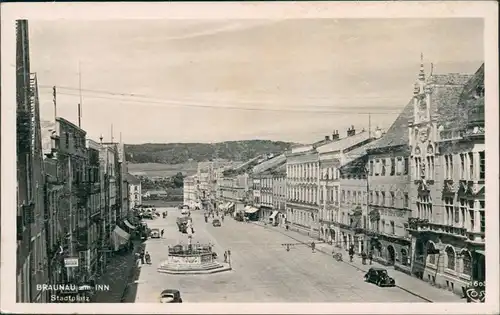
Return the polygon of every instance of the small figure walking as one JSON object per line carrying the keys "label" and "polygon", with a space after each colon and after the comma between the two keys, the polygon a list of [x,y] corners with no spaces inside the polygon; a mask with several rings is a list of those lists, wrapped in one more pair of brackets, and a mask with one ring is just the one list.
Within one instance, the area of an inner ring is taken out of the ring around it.
{"label": "small figure walking", "polygon": [[365,265],[366,265],[366,262],[367,256],[365,252],[363,252],[362,255],[362,264]]}
{"label": "small figure walking", "polygon": [[144,261],[145,257],[144,250],[142,250],[140,254],[141,264],[143,264],[146,262]]}
{"label": "small figure walking", "polygon": [[315,253],[315,245],[316,247],[314,240],[311,244],[312,252]]}
{"label": "small figure walking", "polygon": [[224,253],[224,263],[228,263],[227,262],[228,255],[226,250]]}
{"label": "small figure walking", "polygon": [[354,251],[354,247],[352,244],[349,249],[349,253],[350,261],[351,262],[353,261]]}
{"label": "small figure walking", "polygon": [[289,229],[289,225],[287,223],[285,227],[288,232]]}
{"label": "small figure walking", "polygon": [[164,229],[162,229],[161,232],[161,238],[163,238],[164,233]]}
{"label": "small figure walking", "polygon": [[368,253],[369,264],[372,265],[373,255],[372,251],[370,249],[369,255]]}

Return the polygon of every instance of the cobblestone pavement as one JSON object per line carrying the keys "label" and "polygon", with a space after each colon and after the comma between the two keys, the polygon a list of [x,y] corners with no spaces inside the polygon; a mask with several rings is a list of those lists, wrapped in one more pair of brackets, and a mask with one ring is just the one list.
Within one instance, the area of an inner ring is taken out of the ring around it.
{"label": "cobblestone pavement", "polygon": [[[172,275],[159,273],[156,266],[167,257],[167,246],[174,245],[180,241],[187,244],[187,235],[179,233],[174,222],[180,211],[170,207],[167,219],[160,218],[150,221],[150,227],[165,229],[164,239],[151,239],[146,242],[146,250],[151,253],[153,264],[142,266],[135,302],[158,302],[159,293],[166,288],[180,289],[184,303],[195,302],[425,302],[422,299],[399,288],[381,288],[363,281],[363,273],[345,263],[334,261],[331,257],[320,252],[313,253],[308,246],[293,240],[288,236],[271,229],[266,229],[255,224],[237,222],[227,216],[221,227],[213,227],[210,221],[205,224],[201,210],[192,213],[195,232],[193,242],[212,242],[220,258],[226,249],[231,250],[231,259],[232,271],[208,275]],[[287,252],[282,243],[298,243]]]}
{"label": "cobblestone pavement", "polygon": [[[93,303],[120,303],[127,284],[132,280],[130,279],[131,272],[135,266],[135,259],[133,253],[129,252],[123,254],[115,254],[108,263],[108,265],[104,273],[100,278],[96,280],[96,284],[104,284],[110,286],[110,291],[99,291],[94,294],[91,299]],[[136,242],[134,247],[136,251],[141,247],[140,242]]]}
{"label": "cobblestone pavement", "polygon": [[[388,270],[390,276],[394,278],[398,287],[424,299],[430,302],[466,302],[466,299],[464,299],[451,292],[436,288],[421,280],[410,276],[402,272],[395,271],[393,267],[384,266],[374,261],[371,266],[384,268]],[[344,257],[344,263],[362,272],[366,272],[370,267],[370,265],[363,265],[360,257],[355,256],[353,262],[349,262],[349,258],[346,251],[335,247],[326,243],[318,243],[318,240],[298,232],[294,231],[287,231],[281,227],[276,227],[259,222],[255,222],[254,224],[287,236],[299,242],[303,242],[309,245],[312,241],[316,241],[316,250],[328,255],[331,255],[333,250],[336,252],[342,252]]]}

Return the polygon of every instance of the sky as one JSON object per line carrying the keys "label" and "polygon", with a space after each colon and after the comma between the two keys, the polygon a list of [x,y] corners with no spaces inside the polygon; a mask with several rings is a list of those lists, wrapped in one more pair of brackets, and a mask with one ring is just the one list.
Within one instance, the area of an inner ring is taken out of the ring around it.
{"label": "sky", "polygon": [[421,54],[428,74],[432,63],[434,73],[474,73],[484,60],[483,43],[483,23],[481,19],[298,19],[294,20],[175,20],[45,21],[29,20],[31,72],[36,72],[40,89],[41,115],[43,120],[54,120],[52,86],[57,86],[57,114],[77,124],[80,81],[82,101],[82,128],[87,131],[88,137],[96,140],[102,135],[105,141],[110,140],[112,129],[114,140],[121,138],[126,143],[214,142],[253,139],[265,139],[308,143],[320,140],[337,129],[343,135],[352,124],[357,130],[379,127],[387,129],[410,99],[419,70]]}

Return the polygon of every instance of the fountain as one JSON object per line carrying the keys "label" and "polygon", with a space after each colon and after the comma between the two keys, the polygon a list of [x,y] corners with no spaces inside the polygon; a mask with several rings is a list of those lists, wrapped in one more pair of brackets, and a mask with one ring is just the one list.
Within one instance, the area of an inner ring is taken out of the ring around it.
{"label": "fountain", "polygon": [[211,244],[192,244],[191,226],[189,224],[188,229],[188,245],[180,244],[168,247],[168,255],[167,259],[161,262],[158,268],[158,272],[173,274],[208,274],[221,272],[231,270],[231,266],[227,264],[218,262],[216,259],[216,255]]}

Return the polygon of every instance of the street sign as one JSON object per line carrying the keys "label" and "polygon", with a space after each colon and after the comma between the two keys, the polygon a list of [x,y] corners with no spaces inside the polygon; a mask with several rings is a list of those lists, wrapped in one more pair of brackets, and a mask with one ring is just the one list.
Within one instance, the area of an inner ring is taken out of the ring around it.
{"label": "street sign", "polygon": [[79,265],[79,259],[77,258],[66,258],[64,259],[65,267],[69,268],[70,267],[78,267]]}

